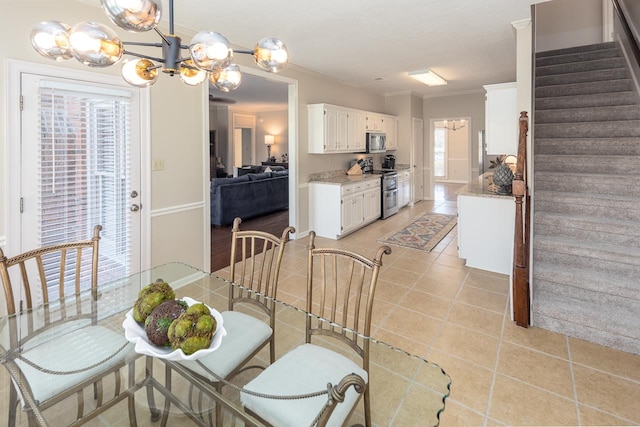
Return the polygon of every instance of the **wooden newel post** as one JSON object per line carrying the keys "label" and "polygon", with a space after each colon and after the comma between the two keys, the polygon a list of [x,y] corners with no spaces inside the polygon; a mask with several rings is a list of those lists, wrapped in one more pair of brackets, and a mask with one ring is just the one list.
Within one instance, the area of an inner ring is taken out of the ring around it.
{"label": "wooden newel post", "polygon": [[[526,176],[526,143],[528,128],[528,119],[527,112],[523,110],[520,114],[519,125],[519,139],[516,171],[512,185],[512,192],[515,198],[515,220],[514,243],[513,292],[513,313],[516,324],[523,327],[528,327],[530,322],[529,271],[528,264],[529,242],[529,197],[527,193]],[[523,211],[523,203],[527,204]]]}

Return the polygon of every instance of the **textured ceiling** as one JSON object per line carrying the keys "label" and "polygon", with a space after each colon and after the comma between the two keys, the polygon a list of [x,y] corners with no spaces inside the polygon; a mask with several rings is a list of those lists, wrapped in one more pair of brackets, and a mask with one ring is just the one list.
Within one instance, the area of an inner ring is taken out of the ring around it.
{"label": "textured ceiling", "polygon": [[[425,97],[481,90],[483,85],[515,80],[516,37],[512,22],[530,18],[530,7],[536,0],[338,0],[309,1],[271,0],[267,2],[252,0],[237,0],[233,2],[218,2],[210,0],[174,0],[174,19],[176,27],[196,31],[206,30],[223,33],[235,46],[253,47],[258,40],[266,36],[278,37],[284,41],[290,53],[290,63],[381,94],[413,93]],[[408,77],[407,71],[430,68],[449,82],[447,86],[427,87]],[[162,0],[164,12],[163,22],[168,20],[169,0]],[[99,0],[80,0],[86,3],[99,5]]]}

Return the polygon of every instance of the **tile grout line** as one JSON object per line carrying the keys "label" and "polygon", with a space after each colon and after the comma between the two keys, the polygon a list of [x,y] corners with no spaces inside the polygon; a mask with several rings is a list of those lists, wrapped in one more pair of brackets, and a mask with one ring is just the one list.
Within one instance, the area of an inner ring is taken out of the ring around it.
{"label": "tile grout line", "polygon": [[582,425],[580,414],[579,403],[577,393],[577,389],[575,379],[571,349],[569,340],[568,336],[565,336],[565,341],[567,349],[567,354],[569,365],[570,375],[572,387],[574,401],[575,405],[577,425],[580,426]]}
{"label": "tile grout line", "polygon": [[509,306],[509,298],[507,298],[503,315],[503,320],[500,335],[498,342],[498,346],[496,350],[496,354],[490,387],[488,396],[487,403],[483,424],[486,427],[488,423],[489,419],[489,414],[491,407],[491,403],[495,384],[497,375],[497,370],[499,362],[504,333],[504,330],[508,313],[507,307]]}

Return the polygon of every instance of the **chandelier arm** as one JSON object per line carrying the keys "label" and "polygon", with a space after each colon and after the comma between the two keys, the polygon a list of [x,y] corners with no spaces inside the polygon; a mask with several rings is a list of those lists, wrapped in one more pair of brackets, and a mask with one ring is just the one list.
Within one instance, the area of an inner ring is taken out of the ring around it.
{"label": "chandelier arm", "polygon": [[252,55],[254,54],[254,50],[235,50],[234,48],[234,53],[236,53]]}
{"label": "chandelier arm", "polygon": [[[166,36],[160,31],[156,28],[158,27],[154,27],[154,31],[163,39],[166,44],[171,45],[171,43],[170,39]],[[180,47],[182,47],[181,45]]]}
{"label": "chandelier arm", "polygon": [[141,46],[152,47],[162,47],[162,43],[154,43],[138,42],[122,41],[123,45]]}
{"label": "chandelier arm", "polygon": [[140,54],[135,52],[128,51],[124,50],[123,55],[128,55],[140,58],[147,59],[158,62],[163,63],[165,62],[164,58],[151,57],[147,55]]}

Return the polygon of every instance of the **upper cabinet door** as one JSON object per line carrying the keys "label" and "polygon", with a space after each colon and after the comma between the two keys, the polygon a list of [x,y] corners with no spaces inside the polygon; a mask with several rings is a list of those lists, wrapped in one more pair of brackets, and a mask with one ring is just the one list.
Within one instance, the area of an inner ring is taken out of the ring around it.
{"label": "upper cabinet door", "polygon": [[517,154],[518,140],[518,131],[519,115],[517,109],[517,96],[516,82],[484,86],[486,91],[485,114],[485,133],[487,144],[487,154],[492,155],[513,154]]}

